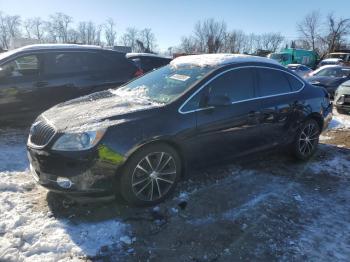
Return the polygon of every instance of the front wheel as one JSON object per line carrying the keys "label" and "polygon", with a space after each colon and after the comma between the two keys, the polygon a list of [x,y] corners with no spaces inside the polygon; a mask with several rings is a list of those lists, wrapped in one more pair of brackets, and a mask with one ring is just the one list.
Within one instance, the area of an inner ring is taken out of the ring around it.
{"label": "front wheel", "polygon": [[310,119],[305,122],[304,122],[302,126],[299,130],[295,138],[292,146],[293,148],[293,152],[296,158],[303,160],[307,160],[308,159],[316,152],[318,145],[319,141],[319,137],[321,132],[320,128],[318,124],[315,120],[311,119]]}
{"label": "front wheel", "polygon": [[171,147],[165,144],[156,144],[154,145],[146,146],[135,153],[129,160],[123,169],[123,173],[120,180],[120,188],[122,196],[128,203],[139,206],[147,206],[156,204],[162,201],[173,191],[180,176],[181,168],[181,162],[178,153]]}

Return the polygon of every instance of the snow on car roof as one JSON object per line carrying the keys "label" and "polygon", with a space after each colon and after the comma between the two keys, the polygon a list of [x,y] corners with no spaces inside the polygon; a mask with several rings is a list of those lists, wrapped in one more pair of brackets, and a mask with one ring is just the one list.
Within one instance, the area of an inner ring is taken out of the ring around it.
{"label": "snow on car roof", "polygon": [[34,50],[32,51],[47,49],[47,50],[52,49],[102,49],[102,47],[93,45],[87,45],[69,44],[37,44],[33,45],[29,45],[8,51],[0,54],[0,60],[4,59],[8,57],[21,51]]}
{"label": "snow on car roof", "polygon": [[16,49],[19,50],[30,50],[49,49],[71,49],[77,48],[96,49],[102,49],[102,47],[94,45],[87,45],[69,44],[37,44],[33,45],[29,45]]}
{"label": "snow on car roof", "polygon": [[323,59],[322,62],[324,61],[329,62],[338,62],[343,60],[339,58],[326,58],[328,59]]}
{"label": "snow on car roof", "polygon": [[167,58],[167,57],[151,53],[127,53],[126,56],[126,58],[129,58],[143,56],[147,56],[163,58]]}
{"label": "snow on car roof", "polygon": [[194,55],[182,56],[175,59],[170,62],[171,65],[175,67],[183,65],[191,65],[203,67],[210,66],[214,67],[221,66],[233,63],[246,62],[260,62],[274,64],[279,65],[279,63],[272,59],[261,57],[248,55],[236,54],[203,54],[201,55]]}

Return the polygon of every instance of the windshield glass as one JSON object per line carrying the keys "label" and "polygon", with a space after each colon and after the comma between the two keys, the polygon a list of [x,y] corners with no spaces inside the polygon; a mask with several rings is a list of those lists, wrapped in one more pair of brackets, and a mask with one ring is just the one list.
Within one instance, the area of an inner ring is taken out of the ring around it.
{"label": "windshield glass", "polygon": [[149,100],[156,103],[167,104],[179,97],[184,92],[193,84],[203,78],[206,74],[214,69],[213,67],[186,66],[176,67],[170,65],[161,68],[143,76],[112,92],[116,95]]}
{"label": "windshield glass", "polygon": [[313,73],[313,76],[319,76],[336,77],[345,77],[349,76],[350,72],[350,68],[332,67],[327,67],[329,68],[325,68],[317,70]]}
{"label": "windshield glass", "polygon": [[276,53],[274,53],[270,55],[270,58],[280,62],[281,61],[288,61],[290,57],[290,54]]}

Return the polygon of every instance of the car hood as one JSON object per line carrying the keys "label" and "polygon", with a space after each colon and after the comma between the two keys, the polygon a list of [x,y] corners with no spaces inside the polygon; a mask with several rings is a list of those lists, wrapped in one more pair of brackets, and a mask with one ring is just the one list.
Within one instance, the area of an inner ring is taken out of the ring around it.
{"label": "car hood", "polygon": [[337,86],[341,84],[346,79],[339,77],[335,77],[317,76],[312,76],[305,79],[311,84],[318,83],[323,86],[327,87],[328,86]]}
{"label": "car hood", "polygon": [[95,93],[59,104],[44,112],[40,117],[43,118],[59,132],[79,132],[96,130],[118,124],[126,121],[127,116],[138,111],[155,108],[163,106],[162,104],[153,103],[147,100],[136,97],[119,95],[114,91],[104,91]]}

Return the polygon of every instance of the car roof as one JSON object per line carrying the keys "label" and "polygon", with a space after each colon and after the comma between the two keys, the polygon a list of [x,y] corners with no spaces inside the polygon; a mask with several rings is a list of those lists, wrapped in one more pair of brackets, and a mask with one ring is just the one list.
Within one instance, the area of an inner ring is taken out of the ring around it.
{"label": "car roof", "polygon": [[200,55],[193,55],[183,56],[176,58],[169,63],[175,67],[186,65],[196,66],[203,67],[219,67],[231,64],[241,63],[248,62],[255,62],[281,66],[277,61],[268,58],[248,55],[236,54],[204,54]]}
{"label": "car roof", "polygon": [[96,50],[95,49],[101,50],[102,48],[102,47],[94,45],[88,45],[70,44],[37,44],[33,45],[29,45],[16,49],[17,51],[36,50],[41,50],[46,49],[44,50],[51,49],[92,49]]}
{"label": "car roof", "polygon": [[29,45],[8,51],[0,54],[0,61],[5,61],[14,55],[15,55],[32,51],[34,52],[41,51],[53,51],[57,50],[62,51],[62,50],[67,51],[73,51],[71,50],[80,51],[84,50],[87,51],[96,50],[106,52],[112,52],[125,55],[124,54],[124,53],[114,50],[109,49],[105,49],[99,46],[91,45],[68,44],[67,44],[37,44],[33,45]]}
{"label": "car roof", "polygon": [[327,58],[325,59],[324,59],[320,62],[326,61],[330,61],[330,62],[334,61],[335,62],[342,61],[342,59],[340,58]]}
{"label": "car roof", "polygon": [[126,56],[126,58],[142,57],[151,57],[162,58],[169,59],[171,58],[167,57],[151,53],[127,53]]}

